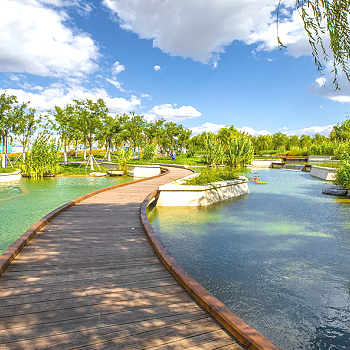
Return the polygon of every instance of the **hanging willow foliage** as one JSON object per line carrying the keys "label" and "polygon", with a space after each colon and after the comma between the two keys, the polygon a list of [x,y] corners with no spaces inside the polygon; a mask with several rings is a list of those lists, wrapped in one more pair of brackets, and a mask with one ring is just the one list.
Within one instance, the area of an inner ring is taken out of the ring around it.
{"label": "hanging willow foliage", "polygon": [[[350,73],[348,63],[350,55],[350,34],[349,29],[350,7],[350,0],[296,0],[296,7],[300,13],[312,52],[318,70],[322,72],[323,68],[321,60],[324,60],[325,62],[332,61],[334,78],[333,83],[338,90],[339,88],[339,80],[338,67],[340,67],[350,83]],[[326,33],[330,37],[329,46],[332,56],[331,59],[324,45],[324,38]],[[277,27],[279,21],[278,16],[282,1],[280,0],[277,11]],[[277,28],[277,39],[280,47],[285,47],[280,40]]]}
{"label": "hanging willow foliage", "polygon": [[25,164],[23,162],[21,165],[22,174],[30,177],[34,179],[43,178],[44,174],[45,175],[55,174],[59,169],[59,165],[58,163],[60,155],[59,154],[59,148],[54,140],[50,140],[50,136],[40,133],[34,141],[29,151],[26,153]]}

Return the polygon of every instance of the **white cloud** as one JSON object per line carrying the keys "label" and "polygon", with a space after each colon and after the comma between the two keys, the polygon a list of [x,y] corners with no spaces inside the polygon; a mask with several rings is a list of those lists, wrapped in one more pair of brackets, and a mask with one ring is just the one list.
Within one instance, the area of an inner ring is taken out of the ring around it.
{"label": "white cloud", "polygon": [[[53,110],[55,105],[63,107],[68,103],[72,103],[73,99],[87,99],[96,100],[101,97],[106,103],[111,113],[118,114],[127,113],[131,111],[134,111],[140,107],[141,101],[134,96],[133,96],[128,100],[123,98],[113,97],[109,96],[107,92],[103,89],[97,89],[89,90],[82,88],[84,87],[77,86],[73,88],[66,88],[59,84],[54,84],[45,89],[42,89],[41,94],[29,92],[23,90],[7,89],[7,94],[17,96],[20,103],[26,102],[30,101],[30,107],[35,108],[41,111]],[[4,89],[0,89],[0,94],[4,92]]]}
{"label": "white cloud", "polygon": [[202,114],[195,109],[194,107],[190,106],[181,106],[180,108],[176,108],[171,104],[164,104],[157,106],[153,107],[147,114],[147,119],[163,118],[168,121],[180,122],[186,119],[191,119],[200,117]]}
{"label": "white cloud", "polygon": [[155,67],[154,65],[154,70],[157,71],[161,70],[161,66],[157,65]]}
{"label": "white cloud", "polygon": [[112,70],[112,74],[115,75],[116,75],[125,70],[125,66],[120,64],[117,60],[113,65]]}
{"label": "white cloud", "polygon": [[334,74],[333,76],[332,70],[333,68],[330,62],[328,62],[324,71],[324,75],[318,78],[312,83],[307,87],[306,92],[310,93],[316,96],[326,98],[335,102],[346,103],[350,103],[350,85],[344,73],[338,70],[339,86],[340,90],[335,90],[335,86],[333,84]]}
{"label": "white cloud", "polygon": [[60,5],[60,1],[47,1],[30,0],[26,1],[16,0],[2,0],[0,15],[0,30],[1,34],[0,47],[0,72],[20,72],[43,76],[67,77],[71,76],[81,78],[97,69],[95,61],[99,58],[98,47],[88,34],[69,28],[65,25],[69,17],[63,10],[57,11],[42,4],[46,3]]}
{"label": "white cloud", "polygon": [[[259,49],[273,50],[277,47],[276,19],[273,13],[278,5],[278,1],[272,0],[252,0],[248,1],[234,0],[193,0],[189,1],[169,0],[165,2],[161,0],[148,1],[140,0],[127,1],[123,0],[103,0],[103,4],[119,17],[118,21],[123,29],[132,31],[140,37],[153,40],[153,46],[173,56],[178,55],[184,58],[190,57],[197,61],[207,64],[212,63],[216,67],[220,54],[225,51],[225,47],[229,45],[235,40],[239,40],[248,44],[259,43]],[[299,14],[295,11],[288,11],[284,10],[284,18],[279,25],[279,35],[283,43],[289,46],[288,51],[296,57],[306,53],[310,54],[310,50]],[[295,2],[291,0],[284,0],[281,4],[289,8],[295,7]]]}
{"label": "white cloud", "polygon": [[333,128],[334,125],[328,125],[326,126],[314,126],[297,130],[293,131],[290,131],[285,134],[288,136],[295,135],[299,136],[304,135],[308,135],[313,136],[317,133],[324,135],[328,137]]}
{"label": "white cloud", "polygon": [[227,127],[228,126],[221,124],[215,124],[208,122],[206,122],[200,126],[190,128],[191,131],[193,136],[197,135],[203,132],[211,132],[216,133],[222,128]]}
{"label": "white cloud", "polygon": [[113,85],[122,92],[126,92],[122,87],[122,83],[121,83],[117,81],[112,79],[106,78],[106,81]]}
{"label": "white cloud", "polygon": [[247,133],[253,136],[268,135],[272,135],[270,134],[272,133],[267,130],[263,130],[257,131],[250,127],[246,126],[242,128],[237,128],[239,131]]}
{"label": "white cloud", "polygon": [[323,77],[320,77],[314,80],[318,83],[319,87],[321,87],[325,85],[326,81],[327,80]]}

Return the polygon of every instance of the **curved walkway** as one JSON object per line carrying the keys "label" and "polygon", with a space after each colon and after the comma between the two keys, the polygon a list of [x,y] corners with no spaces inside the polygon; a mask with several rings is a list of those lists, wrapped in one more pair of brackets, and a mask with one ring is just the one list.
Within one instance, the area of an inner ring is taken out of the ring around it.
{"label": "curved walkway", "polygon": [[189,170],[172,168],[170,173],[161,177],[117,188],[97,194],[62,212],[40,230],[36,237],[27,244],[0,277],[0,349],[158,349],[213,349],[234,350],[244,348],[200,307],[176,281],[160,261],[145,236],[140,219],[140,205],[146,196],[161,185],[189,174]]}

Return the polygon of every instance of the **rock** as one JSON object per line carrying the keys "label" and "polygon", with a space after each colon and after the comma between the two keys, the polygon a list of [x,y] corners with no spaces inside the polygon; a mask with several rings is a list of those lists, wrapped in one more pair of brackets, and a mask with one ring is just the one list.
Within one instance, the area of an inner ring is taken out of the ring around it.
{"label": "rock", "polygon": [[349,192],[348,190],[343,188],[339,186],[333,186],[331,187],[323,188],[322,191],[323,194],[337,196],[349,196]]}

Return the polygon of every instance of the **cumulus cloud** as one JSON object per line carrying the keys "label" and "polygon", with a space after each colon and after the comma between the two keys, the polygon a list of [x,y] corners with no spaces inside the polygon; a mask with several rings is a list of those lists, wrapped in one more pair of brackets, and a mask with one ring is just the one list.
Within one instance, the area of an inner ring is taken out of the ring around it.
{"label": "cumulus cloud", "polygon": [[155,67],[154,65],[154,70],[157,71],[161,70],[161,66],[157,65]]}
{"label": "cumulus cloud", "polygon": [[[22,103],[30,101],[30,107],[35,108],[41,111],[53,110],[56,105],[63,107],[67,104],[73,102],[73,99],[87,99],[96,100],[101,97],[106,103],[112,114],[120,114],[127,113],[131,111],[134,111],[140,107],[141,101],[134,96],[127,100],[127,99],[116,97],[112,97],[103,89],[97,89],[87,90],[82,87],[66,88],[59,84],[54,84],[38,93],[28,92],[21,89],[7,89],[7,94],[17,96],[20,103]],[[6,90],[0,88],[0,95]]]}
{"label": "cumulus cloud", "polygon": [[117,61],[113,64],[112,69],[112,74],[115,75],[116,75],[125,70],[125,66],[121,64]]}
{"label": "cumulus cloud", "polygon": [[176,108],[171,104],[162,104],[154,107],[147,113],[146,117],[151,120],[158,118],[163,118],[168,121],[180,122],[186,119],[191,119],[200,117],[202,114],[193,107],[191,106],[181,106],[180,108]]}
{"label": "cumulus cloud", "polygon": [[253,136],[268,135],[272,135],[270,134],[272,133],[267,130],[261,130],[257,131],[250,127],[246,126],[242,128],[237,128],[237,130],[247,133]]}
{"label": "cumulus cloud", "polygon": [[35,0],[26,1],[16,0],[2,0],[0,16],[0,30],[1,34],[0,49],[0,72],[20,72],[43,76],[65,77],[70,76],[82,78],[97,69],[96,61],[99,56],[98,47],[88,34],[69,28],[66,24],[69,17],[63,10],[57,11],[44,4],[60,5],[61,1]]}
{"label": "cumulus cloud", "polygon": [[[271,50],[277,48],[276,29],[276,20],[274,13],[279,1],[269,0],[253,0],[249,1],[233,0],[193,0],[189,1],[169,0],[165,2],[161,0],[148,1],[140,0],[125,1],[121,0],[103,0],[103,4],[116,14],[121,27],[134,32],[140,37],[153,40],[153,46],[173,56],[177,55],[185,58],[190,57],[205,64],[210,63],[215,67],[226,46],[230,45],[234,40],[239,40],[248,44],[259,43],[259,49]],[[299,14],[291,9],[296,6],[294,0],[283,0],[282,4],[284,11],[284,16],[279,25],[279,35],[283,43],[289,45],[289,52],[297,57],[310,51]]]}
{"label": "cumulus cloud", "polygon": [[192,130],[192,135],[195,136],[203,132],[211,132],[216,133],[222,128],[227,127],[227,125],[210,123],[211,122],[206,122],[200,126],[190,128],[191,132]]}
{"label": "cumulus cloud", "polygon": [[308,135],[313,136],[317,133],[328,137],[333,128],[334,125],[328,125],[324,126],[314,126],[297,130],[293,131],[286,132],[287,137],[288,136],[295,135],[299,136],[304,135]]}

